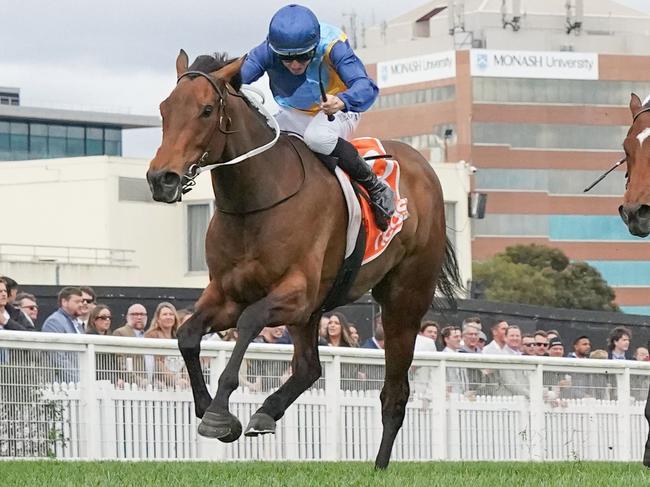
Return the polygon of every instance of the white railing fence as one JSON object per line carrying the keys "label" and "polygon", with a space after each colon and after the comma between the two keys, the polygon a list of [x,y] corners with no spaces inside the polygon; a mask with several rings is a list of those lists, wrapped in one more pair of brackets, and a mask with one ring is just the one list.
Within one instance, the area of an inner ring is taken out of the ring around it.
{"label": "white railing fence", "polygon": [[[0,457],[50,457],[75,459],[374,460],[381,437],[381,408],[379,396],[383,375],[383,351],[321,347],[323,377],[301,396],[278,423],[277,434],[225,443],[199,437],[188,379],[175,341],[2,331],[0,335]],[[650,374],[650,364],[624,361],[584,360],[458,354],[424,353],[417,355],[412,371],[411,395],[404,424],[393,451],[394,460],[640,460],[648,429],[643,413]],[[292,346],[252,345],[240,372],[240,388],[232,394],[231,409],[244,425],[266,397],[289,376]],[[232,349],[232,343],[204,341],[202,357],[204,375],[212,393]]]}

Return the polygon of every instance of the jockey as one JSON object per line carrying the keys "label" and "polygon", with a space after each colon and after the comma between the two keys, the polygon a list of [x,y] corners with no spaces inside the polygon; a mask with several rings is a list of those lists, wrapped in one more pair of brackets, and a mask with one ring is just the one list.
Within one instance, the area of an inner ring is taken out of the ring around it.
{"label": "jockey", "polygon": [[[269,76],[271,92],[281,109],[276,118],[281,129],[302,135],[305,142],[314,152],[338,158],[338,165],[353,179],[367,190],[371,200],[376,224],[382,231],[386,230],[395,209],[394,194],[389,186],[378,179],[369,166],[349,141],[359,122],[360,113],[368,109],[376,99],[379,90],[368,76],[362,63],[352,50],[345,34],[338,28],[319,22],[312,11],[300,5],[291,4],[280,9],[271,19],[267,39],[249,52],[241,68],[242,83],[249,84],[257,80],[266,72]],[[321,81],[326,91],[326,101],[322,101],[320,87]],[[333,120],[328,122],[328,116],[333,116]]]}

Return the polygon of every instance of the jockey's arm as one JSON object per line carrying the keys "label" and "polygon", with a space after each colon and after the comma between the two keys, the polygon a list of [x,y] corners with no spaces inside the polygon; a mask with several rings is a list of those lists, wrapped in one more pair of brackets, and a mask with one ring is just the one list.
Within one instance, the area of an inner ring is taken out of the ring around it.
{"label": "jockey's arm", "polygon": [[329,54],[332,64],[343,82],[344,82],[348,89],[336,95],[345,105],[344,111],[363,112],[369,109],[376,99],[379,91],[374,81],[369,78],[362,62],[356,55],[348,43],[338,41],[331,49]]}
{"label": "jockey's arm", "polygon": [[248,53],[240,71],[243,84],[251,84],[260,78],[266,71],[272,60],[272,55],[267,43],[264,42],[254,48]]}

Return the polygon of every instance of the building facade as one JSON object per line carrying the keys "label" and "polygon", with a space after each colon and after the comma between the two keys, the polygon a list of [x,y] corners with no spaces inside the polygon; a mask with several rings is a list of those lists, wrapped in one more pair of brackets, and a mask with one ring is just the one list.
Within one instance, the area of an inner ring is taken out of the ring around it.
{"label": "building facade", "polygon": [[464,161],[477,169],[472,184],[475,191],[487,194],[486,218],[472,220],[472,258],[483,260],[513,244],[537,243],[561,248],[571,259],[586,261],[598,269],[616,292],[616,300],[626,312],[650,314],[650,263],[647,241],[629,235],[617,212],[624,190],[624,168],[619,169],[585,195],[582,190],[622,157],[622,143],[632,120],[628,106],[631,91],[644,99],[650,92],[650,38],[647,28],[650,16],[608,0],[578,1],[530,0],[522,11],[518,2],[491,0],[429,3],[382,26],[368,29],[365,48],[358,51],[382,90],[374,108],[363,117],[360,134],[400,139],[415,146],[432,160]]}
{"label": "building facade", "polygon": [[160,117],[112,113],[69,110],[24,106],[20,105],[20,91],[16,88],[0,88],[0,161],[8,161],[73,157],[99,155],[122,156],[122,129],[160,127]]}

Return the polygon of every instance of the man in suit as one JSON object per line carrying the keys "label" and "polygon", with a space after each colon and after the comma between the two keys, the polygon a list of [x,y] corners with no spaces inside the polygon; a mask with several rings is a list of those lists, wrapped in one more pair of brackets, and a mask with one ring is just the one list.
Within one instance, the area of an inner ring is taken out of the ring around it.
{"label": "man in suit", "polygon": [[135,303],[128,308],[126,318],[126,324],[114,331],[112,336],[133,337],[143,337],[147,318],[147,311],[145,307],[139,303]]}
{"label": "man in suit", "polygon": [[59,308],[46,319],[42,328],[42,332],[82,334],[85,332],[78,322],[78,318],[82,313],[82,291],[76,287],[65,287],[58,293],[58,302]]}
{"label": "man in suit", "polygon": [[[118,387],[122,388],[125,383],[136,384],[140,387],[146,387],[147,381],[144,359],[143,355],[121,355],[117,357],[117,362],[119,373],[117,381]],[[128,307],[126,318],[126,324],[114,331],[112,336],[131,337],[143,337],[147,319],[147,310],[142,304],[136,303]]]}
{"label": "man in suit", "polygon": [[[83,328],[79,323],[78,318],[82,313],[82,291],[76,287],[65,287],[58,293],[58,302],[59,308],[46,319],[41,330],[42,332],[51,333],[84,334]],[[57,377],[62,383],[77,382],[79,378],[79,373],[78,354],[74,352],[50,352],[51,363]]]}

